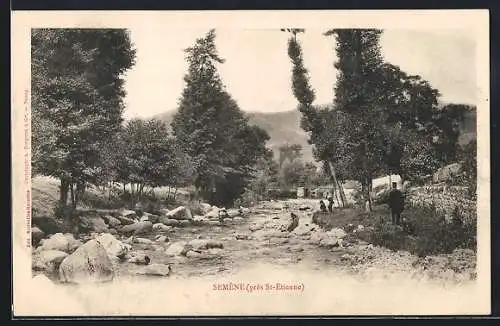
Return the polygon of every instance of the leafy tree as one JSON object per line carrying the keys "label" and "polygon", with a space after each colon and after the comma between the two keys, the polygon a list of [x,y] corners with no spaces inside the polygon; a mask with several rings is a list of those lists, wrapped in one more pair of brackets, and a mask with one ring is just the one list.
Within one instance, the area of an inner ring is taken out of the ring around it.
{"label": "leafy tree", "polygon": [[175,146],[174,139],[168,135],[167,126],[161,121],[154,119],[149,120],[133,119],[128,122],[119,136],[117,146],[122,154],[117,160],[117,174],[123,183],[131,183],[131,189],[133,198],[141,198],[146,186],[153,188],[160,186],[175,185],[178,183],[179,170],[181,166],[183,156],[179,156],[180,152]]}
{"label": "leafy tree", "polygon": [[249,126],[248,121],[236,103],[227,92],[217,72],[216,64],[220,64],[225,61],[219,57],[215,44],[215,30],[210,30],[205,36],[196,40],[194,45],[186,50],[186,59],[189,65],[188,71],[185,77],[186,86],[183,91],[178,110],[172,122],[172,129],[180,145],[193,162],[193,169],[194,183],[198,193],[204,198],[212,202],[224,200],[231,201],[243,191],[246,180],[250,175],[251,167],[265,151],[265,142],[269,137],[266,132],[256,127]]}
{"label": "leafy tree", "polygon": [[324,109],[317,108],[313,106],[315,95],[314,91],[310,85],[307,70],[304,66],[301,46],[297,40],[296,33],[304,33],[305,29],[280,29],[292,34],[288,41],[288,55],[291,60],[293,65],[292,72],[292,91],[299,103],[298,110],[302,113],[301,126],[309,135],[308,143],[314,144],[314,154],[316,159],[327,163],[328,169],[335,187],[339,190],[342,205],[346,204],[346,198],[342,186],[337,177],[337,173],[335,167],[338,163],[334,144],[336,135],[332,135],[330,125],[332,121],[328,119],[331,113],[328,108]]}
{"label": "leafy tree", "polygon": [[384,134],[383,126],[385,121],[384,108],[383,103],[380,103],[380,86],[381,72],[380,68],[383,62],[379,42],[382,31],[374,29],[334,29],[325,33],[326,36],[334,35],[336,39],[336,49],[338,57],[335,67],[339,72],[335,89],[335,98],[334,103],[335,109],[341,111],[345,118],[343,127],[344,139],[343,147],[346,151],[348,164],[346,164],[346,175],[360,182],[363,190],[364,198],[371,203],[370,195],[372,178],[383,170],[384,155],[388,142]]}
{"label": "leafy tree", "polygon": [[[72,207],[75,208],[78,201],[78,194],[84,190],[86,182],[96,174],[94,170],[98,164],[99,156],[98,152],[99,144],[108,140],[111,135],[119,130],[122,118],[124,92],[122,74],[133,66],[135,55],[128,33],[122,29],[33,29],[31,37],[32,77],[32,109],[34,121],[33,136],[33,148],[37,149],[33,162],[34,170],[42,174],[56,177],[61,181],[60,204],[66,206],[70,191]],[[45,127],[49,127],[44,137]]]}
{"label": "leafy tree", "polygon": [[289,162],[293,162],[296,159],[300,158],[302,155],[302,146],[299,144],[290,144],[286,143],[279,147],[279,165],[282,166],[282,164],[286,161],[284,160],[289,160]]}

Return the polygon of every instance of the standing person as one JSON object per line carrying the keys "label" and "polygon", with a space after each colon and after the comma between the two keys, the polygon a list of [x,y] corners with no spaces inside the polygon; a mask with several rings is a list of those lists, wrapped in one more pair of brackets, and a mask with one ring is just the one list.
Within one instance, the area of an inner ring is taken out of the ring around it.
{"label": "standing person", "polygon": [[321,201],[320,199],[320,208],[321,212],[327,212],[327,209],[325,204],[322,199]]}
{"label": "standing person", "polygon": [[401,223],[400,218],[401,220],[401,214],[404,208],[404,197],[401,191],[397,189],[397,183],[393,181],[392,185],[392,189],[389,195],[389,205],[391,212],[392,223],[395,224],[399,225]]}
{"label": "standing person", "polygon": [[328,203],[328,210],[331,214],[333,211],[333,198],[334,197],[330,196],[328,198],[329,205]]}

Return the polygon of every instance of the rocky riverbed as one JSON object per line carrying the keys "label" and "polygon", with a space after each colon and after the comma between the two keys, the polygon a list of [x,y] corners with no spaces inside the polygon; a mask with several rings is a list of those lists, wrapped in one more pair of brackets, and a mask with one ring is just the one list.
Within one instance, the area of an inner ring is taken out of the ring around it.
{"label": "rocky riverbed", "polygon": [[[403,277],[406,282],[423,282],[442,287],[471,283],[475,278],[475,253],[467,250],[456,250],[453,254],[420,258],[405,252],[396,252],[375,246],[355,235],[364,232],[369,226],[351,224],[325,231],[312,222],[312,218],[316,203],[312,201],[290,200],[286,202],[265,202],[249,209],[231,210],[225,211],[222,218],[218,209],[206,206],[204,215],[195,216],[185,207],[169,211],[165,209],[161,215],[146,214],[140,219],[132,211],[104,212],[88,217],[85,223],[90,232],[75,236],[58,232],[41,240],[33,251],[33,270],[39,281],[46,277],[57,283],[68,284],[75,291],[84,291],[89,282],[100,285],[102,289],[124,281],[146,289],[168,280],[198,280],[231,280],[244,274],[259,278],[283,275],[309,275],[331,273],[348,276],[350,280],[364,282],[376,280],[394,280]],[[299,217],[299,225],[291,232],[285,230],[291,219],[292,212]],[[46,225],[36,228],[41,232]]]}

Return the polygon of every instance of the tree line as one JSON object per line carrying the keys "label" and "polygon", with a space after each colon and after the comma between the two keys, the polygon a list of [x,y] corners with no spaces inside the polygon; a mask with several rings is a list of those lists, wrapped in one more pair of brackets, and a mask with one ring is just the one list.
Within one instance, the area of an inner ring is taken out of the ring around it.
{"label": "tree line", "polygon": [[255,167],[261,157],[269,156],[269,151],[264,145],[270,136],[263,130],[251,124],[226,89],[217,71],[217,65],[225,62],[217,53],[214,29],[195,41],[193,46],[185,50],[188,70],[185,76],[185,87],[180,97],[178,110],[170,127],[155,119],[148,120],[134,119],[125,122],[123,117],[125,92],[123,74],[134,66],[136,53],[127,30],[122,29],[33,29],[31,37],[32,71],[32,172],[60,179],[60,206],[75,209],[88,184],[100,187],[112,187],[117,184],[129,185],[133,200],[140,199],[147,187],[195,185],[197,196],[215,204],[229,205],[241,194],[256,172]]}
{"label": "tree line", "polygon": [[[302,49],[297,36],[306,29],[288,28],[281,30],[290,34],[288,42],[288,55],[292,63],[292,91],[299,103],[298,109],[302,114],[301,126],[309,135],[309,141],[314,147],[314,157],[323,163],[340,195],[340,203],[346,203],[341,184],[342,180],[356,180],[361,184],[364,199],[371,204],[372,178],[389,174],[399,174],[403,179],[412,181],[434,172],[440,167],[471,155],[460,155],[464,151],[472,153],[475,149],[475,143],[461,148],[458,141],[460,131],[459,127],[466,113],[475,108],[468,105],[456,104],[439,105],[440,92],[420,76],[408,74],[399,67],[384,61],[381,52],[380,39],[383,31],[376,29],[330,29],[323,34],[327,37],[333,37],[337,59],[333,66],[338,71],[333,104],[328,108],[314,106],[315,93],[309,81],[308,72],[304,65]],[[474,165],[467,161],[466,166]]]}

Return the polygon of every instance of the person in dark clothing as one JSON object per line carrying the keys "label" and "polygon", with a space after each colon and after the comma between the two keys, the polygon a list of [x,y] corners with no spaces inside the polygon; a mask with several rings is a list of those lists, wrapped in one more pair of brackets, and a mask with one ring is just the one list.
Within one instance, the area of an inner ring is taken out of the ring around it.
{"label": "person in dark clothing", "polygon": [[333,197],[329,196],[331,197],[328,197],[328,202],[329,202],[328,206],[328,210],[331,214],[333,211]]}
{"label": "person in dark clothing", "polygon": [[401,223],[401,214],[404,208],[404,198],[403,193],[399,190],[397,188],[397,183],[393,181],[392,185],[392,189],[389,195],[389,207],[391,211],[392,223],[398,225]]}
{"label": "person in dark clothing", "polygon": [[321,201],[320,199],[320,208],[321,212],[327,212],[327,209],[325,204],[322,199]]}

